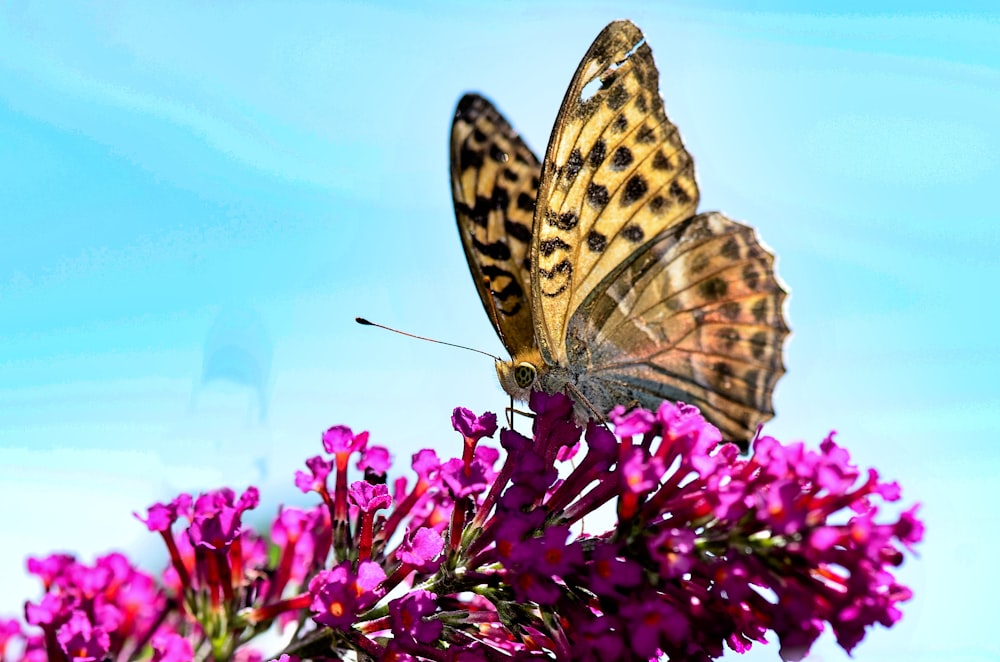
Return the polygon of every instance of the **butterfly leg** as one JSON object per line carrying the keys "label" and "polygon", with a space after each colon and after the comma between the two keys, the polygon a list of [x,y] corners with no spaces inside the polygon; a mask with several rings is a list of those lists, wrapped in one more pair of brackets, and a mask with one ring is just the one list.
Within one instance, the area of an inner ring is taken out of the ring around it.
{"label": "butterfly leg", "polygon": [[582,392],[571,383],[567,382],[565,386],[565,394],[573,399],[575,402],[584,404],[589,411],[594,415],[593,419],[605,427],[609,431],[611,431],[607,423],[607,417],[599,412],[593,405],[588,398],[585,397]]}
{"label": "butterfly leg", "polygon": [[514,414],[518,414],[525,417],[525,418],[534,419],[535,415],[533,412],[521,410],[514,407],[514,403],[512,398],[510,407],[505,408],[505,412],[509,429],[514,429],[513,420]]}

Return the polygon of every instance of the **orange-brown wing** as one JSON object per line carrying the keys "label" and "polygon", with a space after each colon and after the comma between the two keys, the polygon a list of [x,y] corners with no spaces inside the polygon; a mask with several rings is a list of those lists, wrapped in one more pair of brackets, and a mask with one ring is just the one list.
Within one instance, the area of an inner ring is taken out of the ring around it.
{"label": "orange-brown wing", "polygon": [[503,343],[512,356],[519,351],[535,346],[535,338],[529,294],[529,250],[532,234],[532,224],[540,172],[539,160],[492,104],[481,96],[470,94],[462,98],[456,110],[451,133],[451,170],[453,198],[458,227],[468,264],[484,307]]}
{"label": "orange-brown wing", "polygon": [[775,276],[773,256],[757,241],[753,229],[713,212],[694,217],[662,232],[623,270],[594,289],[589,299],[574,313],[569,324],[571,362],[587,366],[580,390],[603,407],[635,401],[648,408],[655,408],[664,400],[679,400],[698,406],[708,421],[720,428],[725,439],[746,447],[759,425],[773,416],[772,391],[783,370],[782,345],[789,332],[781,309],[786,293]]}

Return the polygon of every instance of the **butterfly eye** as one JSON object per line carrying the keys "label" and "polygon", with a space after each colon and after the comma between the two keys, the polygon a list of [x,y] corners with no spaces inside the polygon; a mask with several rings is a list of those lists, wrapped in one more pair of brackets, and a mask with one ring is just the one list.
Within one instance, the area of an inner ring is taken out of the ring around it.
{"label": "butterfly eye", "polygon": [[535,366],[530,363],[522,362],[517,365],[514,371],[514,378],[517,385],[522,388],[528,388],[534,383],[537,373]]}

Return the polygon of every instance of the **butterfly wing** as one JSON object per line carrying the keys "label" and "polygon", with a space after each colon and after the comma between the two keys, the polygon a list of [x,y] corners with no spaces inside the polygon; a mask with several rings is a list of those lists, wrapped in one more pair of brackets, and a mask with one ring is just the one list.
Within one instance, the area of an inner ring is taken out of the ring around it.
{"label": "butterfly wing", "polygon": [[535,338],[529,294],[529,250],[532,234],[531,228],[541,168],[537,158],[491,103],[481,96],[471,94],[463,97],[457,107],[452,127],[451,142],[451,172],[454,207],[465,254],[484,307],[502,341],[512,356],[522,349],[535,346]]}
{"label": "butterfly wing", "polygon": [[681,400],[699,407],[707,419],[721,430],[725,439],[746,445],[759,424],[773,417],[771,396],[775,383],[783,373],[782,344],[789,331],[781,314],[785,294],[774,273],[774,258],[755,238],[753,229],[713,212],[696,216],[660,233],[625,269],[601,283],[569,320],[569,362],[588,366],[577,387],[606,412],[613,404],[633,401],[652,409],[664,400]]}
{"label": "butterfly wing", "polygon": [[751,229],[716,213],[695,216],[699,197],[691,157],[665,113],[659,91],[659,76],[650,50],[638,28],[626,20],[608,24],[582,60],[566,94],[546,152],[536,210],[532,251],[532,306],[538,344],[548,369],[542,387],[555,391],[570,386],[587,400],[587,411],[604,414],[615,404],[637,403],[653,409],[664,400],[681,400],[698,406],[727,439],[745,444],[760,423],[772,417],[772,389],[783,371],[781,348],[788,331],[781,310],[785,294],[774,275],[773,256],[758,243]]}
{"label": "butterfly wing", "polygon": [[603,281],[629,265],[661,231],[694,215],[699,196],[690,155],[686,152],[675,126],[667,118],[658,89],[659,76],[650,50],[638,28],[626,20],[609,24],[595,40],[576,71],[559,112],[545,156],[534,221],[534,237],[531,247],[532,272],[531,301],[537,341],[544,360],[550,365],[567,365],[567,326],[571,316]]}

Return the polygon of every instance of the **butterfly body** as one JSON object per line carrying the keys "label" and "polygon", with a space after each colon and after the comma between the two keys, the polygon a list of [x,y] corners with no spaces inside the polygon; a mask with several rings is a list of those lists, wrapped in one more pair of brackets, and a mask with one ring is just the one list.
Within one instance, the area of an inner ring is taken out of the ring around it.
{"label": "butterfly body", "polygon": [[525,400],[532,390],[568,393],[576,402],[577,419],[603,418],[615,404],[655,407],[665,399],[694,403],[730,439],[744,444],[772,413],[771,392],[782,372],[781,346],[788,333],[781,310],[785,294],[774,273],[773,256],[758,242],[752,229],[715,212],[697,214],[698,194],[692,160],[663,108],[653,56],[637,27],[624,20],[610,24],[594,42],[574,76],[553,129],[544,160],[540,162],[490,102],[477,95],[467,95],[459,103],[452,129],[452,179],[456,216],[466,255],[485,309],[513,360],[496,364],[501,386],[516,399]]}

